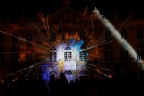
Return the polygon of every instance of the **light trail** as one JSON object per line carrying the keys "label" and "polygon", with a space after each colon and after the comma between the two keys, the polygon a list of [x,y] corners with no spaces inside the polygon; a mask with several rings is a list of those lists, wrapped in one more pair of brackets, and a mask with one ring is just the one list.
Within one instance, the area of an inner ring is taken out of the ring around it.
{"label": "light trail", "polygon": [[[137,60],[137,54],[135,50],[133,48],[125,39],[121,39],[121,36],[117,29],[113,26],[109,20],[102,15],[101,15],[99,11],[95,6],[95,10],[92,11],[94,12],[96,17],[99,19],[102,24],[112,32],[114,39],[116,39],[121,46],[122,44],[122,46],[124,49],[130,51],[128,52],[132,59],[133,58],[136,62]],[[144,64],[143,66],[144,62],[141,58],[141,60],[139,60],[140,66],[141,64],[142,69],[144,69]]]}
{"label": "light trail", "polygon": [[[44,43],[43,41],[39,39],[39,35],[38,37],[36,37],[37,35],[37,31],[36,34],[32,32],[34,34],[32,34],[35,39],[37,39],[37,41],[41,43],[42,44],[44,44],[42,45],[48,47],[48,43]],[[21,27],[26,33],[30,33],[26,28],[22,27]]]}
{"label": "light trail", "polygon": [[[32,75],[36,74],[35,72],[37,71],[40,66],[41,65],[47,61],[45,59],[43,60],[40,61],[42,62],[36,63],[28,67],[24,68],[12,73],[5,75],[6,76],[10,76],[15,75],[13,76],[13,80],[15,80],[19,79],[19,78],[23,73],[27,71],[27,74],[26,72],[25,76],[29,76],[31,72]],[[34,71],[34,72],[31,71],[35,70]],[[37,75],[38,75],[39,74],[37,74]]]}
{"label": "light trail", "polygon": [[[94,46],[95,44],[98,44],[98,42],[100,42],[100,41],[105,40],[104,34],[106,33],[107,30],[102,33],[101,36],[99,37],[96,42],[94,42],[93,44],[91,44],[91,47],[93,45]],[[117,30],[120,30],[122,27],[127,21],[129,19],[129,17],[126,18],[126,19]],[[87,45],[86,48],[89,46]],[[113,34],[111,36],[113,36]],[[123,30],[123,29],[122,29]],[[89,44],[90,45],[90,44]]]}
{"label": "light trail", "polygon": [[[92,45],[90,46],[89,47],[97,45],[102,44],[100,43],[107,41],[105,40],[101,40],[101,41],[93,43],[94,44],[90,44]],[[87,46],[86,48],[88,48]]]}
{"label": "light trail", "polygon": [[109,41],[104,43],[105,40],[104,40],[99,43],[92,46],[86,48],[82,50],[79,51],[85,51],[90,49],[95,48],[101,45],[107,44],[112,42],[113,41]]}
{"label": "light trail", "polygon": [[[48,40],[49,41],[47,37],[43,34],[42,33],[40,29],[37,24],[34,24],[32,23],[35,29],[37,30],[36,33],[41,41],[44,42]],[[43,37],[43,38],[42,39],[42,37]]]}
{"label": "light trail", "polygon": [[49,21],[48,16],[47,16],[45,28],[47,29],[47,35],[50,39],[50,32],[49,25]]}
{"label": "light trail", "polygon": [[[46,51],[47,50],[48,52],[48,49],[42,46],[32,42],[20,37],[16,36],[14,37],[17,37],[19,40],[30,43],[31,44],[38,46],[39,48],[43,48],[41,49]],[[4,32],[5,31],[0,31],[0,33],[3,33],[10,36],[14,36],[12,34]]]}

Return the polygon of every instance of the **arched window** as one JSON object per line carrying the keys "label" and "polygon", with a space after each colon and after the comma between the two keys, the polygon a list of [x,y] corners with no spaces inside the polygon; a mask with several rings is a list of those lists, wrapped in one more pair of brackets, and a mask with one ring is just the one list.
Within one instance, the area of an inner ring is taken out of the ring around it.
{"label": "arched window", "polygon": [[49,74],[49,76],[53,74],[54,75],[55,75],[56,77],[57,73],[56,71],[50,71]]}
{"label": "arched window", "polygon": [[65,47],[64,51],[65,50],[71,50],[71,48],[69,47]]}
{"label": "arched window", "polygon": [[70,47],[66,47],[65,49],[64,56],[65,61],[71,61],[72,59],[72,55],[71,48]]}
{"label": "arched window", "polygon": [[50,60],[51,62],[55,62],[57,59],[57,55],[56,48],[55,47],[51,47],[50,50]]}
{"label": "arched window", "polygon": [[83,51],[82,51],[80,52],[79,53],[79,61],[87,61],[87,59],[88,53]]}
{"label": "arched window", "polygon": [[73,73],[70,71],[64,71],[66,72],[64,73],[69,75]]}

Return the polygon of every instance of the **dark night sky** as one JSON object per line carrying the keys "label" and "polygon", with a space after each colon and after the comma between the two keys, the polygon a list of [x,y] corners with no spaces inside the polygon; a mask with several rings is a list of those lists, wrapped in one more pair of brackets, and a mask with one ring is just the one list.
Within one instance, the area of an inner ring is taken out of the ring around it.
{"label": "dark night sky", "polygon": [[[12,18],[20,18],[22,13],[23,13],[23,16],[26,17],[32,18],[36,16],[38,11],[39,12],[48,13],[48,12],[51,13],[55,12],[63,8],[64,7],[63,2],[63,0],[0,0],[0,18],[5,18],[3,19]],[[77,10],[80,11],[84,10],[85,6],[87,5],[89,9],[90,13],[94,8],[96,6],[102,13],[107,14],[108,14],[112,13],[114,8],[117,8],[117,11],[120,13],[127,13],[129,9],[130,10],[133,12],[138,12],[136,13],[143,12],[144,12],[144,9],[143,4],[141,0],[135,0],[137,1],[131,0],[132,1],[124,0],[71,0],[71,6],[72,8]]]}

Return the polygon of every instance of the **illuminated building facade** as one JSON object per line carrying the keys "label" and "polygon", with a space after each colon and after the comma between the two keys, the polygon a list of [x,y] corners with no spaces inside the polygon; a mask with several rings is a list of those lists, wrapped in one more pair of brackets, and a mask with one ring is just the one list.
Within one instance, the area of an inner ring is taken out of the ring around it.
{"label": "illuminated building facade", "polygon": [[[74,73],[78,76],[82,69],[86,69],[85,65],[88,63],[94,63],[95,60],[102,66],[110,68],[112,70],[117,66],[129,66],[133,68],[137,66],[139,60],[144,58],[144,33],[143,28],[144,18],[139,18],[144,14],[119,14],[105,15],[119,31],[121,35],[121,39],[126,39],[130,44],[137,52],[137,61],[130,58],[128,54],[129,50],[126,50],[113,39],[113,34],[102,25],[92,14],[90,15],[87,14],[86,10],[82,13],[72,9],[68,7],[66,7],[53,14],[49,14],[48,17],[40,13],[38,14],[38,18],[34,19],[29,19],[23,18],[20,20],[1,20],[0,23],[0,39],[0,48],[1,53],[0,55],[1,69],[6,68],[7,70],[6,72],[4,71],[2,72],[6,73],[12,72],[21,68],[29,66],[35,63],[35,62],[39,62],[45,58],[46,59],[45,63],[46,67],[45,66],[41,67],[45,70],[43,78],[47,78],[49,74],[58,74],[57,70],[58,71],[68,70],[64,72],[70,74],[74,74]],[[73,78],[73,75],[69,75],[69,78]],[[77,70],[76,74],[74,70]]]}

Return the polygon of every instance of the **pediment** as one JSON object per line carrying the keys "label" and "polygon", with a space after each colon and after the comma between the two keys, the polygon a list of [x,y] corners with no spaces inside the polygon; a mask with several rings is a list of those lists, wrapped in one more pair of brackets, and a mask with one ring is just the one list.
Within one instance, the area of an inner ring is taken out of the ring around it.
{"label": "pediment", "polygon": [[[56,24],[65,22],[70,23],[68,22],[73,22],[78,23],[76,22],[81,22],[86,19],[83,18],[85,18],[84,15],[84,13],[82,12],[80,12],[71,8],[67,7],[64,8],[48,16],[49,20],[49,22],[53,23],[53,24],[57,23]],[[90,16],[88,15],[85,17],[87,18]]]}

